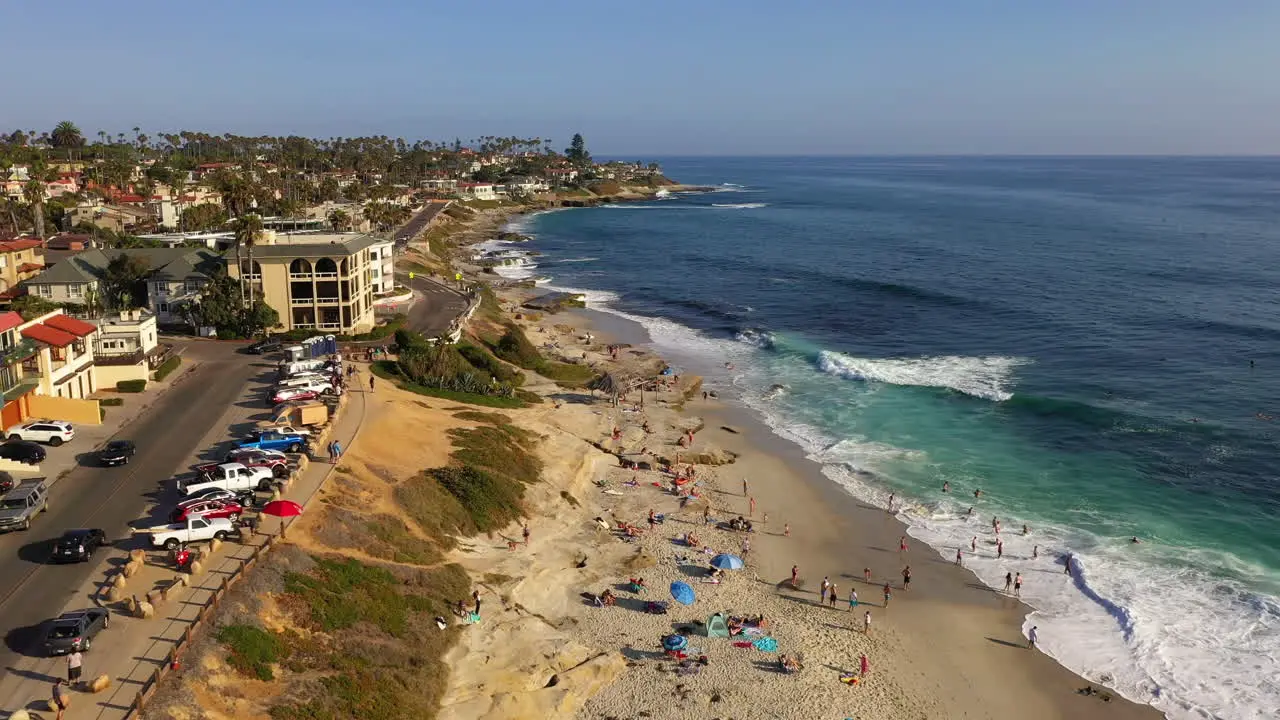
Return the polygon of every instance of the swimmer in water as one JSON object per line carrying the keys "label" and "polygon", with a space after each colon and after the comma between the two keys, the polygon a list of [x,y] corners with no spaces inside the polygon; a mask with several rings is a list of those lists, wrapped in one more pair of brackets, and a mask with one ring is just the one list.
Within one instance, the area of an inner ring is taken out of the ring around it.
{"label": "swimmer in water", "polygon": [[1142,542],[1137,536],[1133,536],[1135,537],[1132,537],[1130,542],[1133,544],[1139,544]]}
{"label": "swimmer in water", "polygon": [[976,498],[980,498],[982,493],[981,489],[975,489],[974,493],[974,497]]}

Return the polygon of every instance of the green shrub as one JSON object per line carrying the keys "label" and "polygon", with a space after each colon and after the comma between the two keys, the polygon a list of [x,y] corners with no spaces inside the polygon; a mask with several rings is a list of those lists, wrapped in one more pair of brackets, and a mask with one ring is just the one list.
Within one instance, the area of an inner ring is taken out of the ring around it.
{"label": "green shrub", "polygon": [[159,366],[155,372],[155,378],[158,382],[164,379],[181,365],[182,359],[180,356],[174,355]]}
{"label": "green shrub", "polygon": [[[408,380],[401,371],[397,361],[374,361],[371,368],[374,375],[385,380],[394,382],[399,388],[416,394],[480,406],[505,409],[523,408],[526,403],[513,395],[486,395],[425,386]],[[517,391],[523,394],[529,394],[524,391]]]}
{"label": "green shrub", "polygon": [[397,579],[386,569],[362,563],[354,559],[336,560],[316,558],[317,568],[311,574],[289,573],[285,575],[285,590],[303,600],[309,608],[312,622],[326,633],[349,628],[359,622],[368,622],[389,635],[401,637],[409,630],[411,614],[428,609],[424,597],[401,594]]}
{"label": "green shrub", "polygon": [[352,339],[356,341],[379,340],[387,338],[398,332],[404,325],[407,319],[406,314],[400,313],[392,317],[384,324],[376,327],[367,333],[355,335]]}
{"label": "green shrub", "polygon": [[528,369],[535,369],[543,362],[543,358],[536,348],[528,339],[520,328],[514,325],[508,325],[505,332],[494,346],[494,354],[499,358],[520,367]]}
{"label": "green shrub", "polygon": [[522,516],[521,499],[524,490],[519,484],[491,474],[478,468],[465,466],[449,466],[430,470],[426,473],[450,494],[454,496],[466,512],[475,531],[490,532],[504,527],[514,520]]}
{"label": "green shrub", "polygon": [[402,351],[409,349],[431,347],[431,343],[422,334],[405,328],[401,328],[394,331],[395,344]]}
{"label": "green shrub", "polygon": [[287,657],[289,653],[289,646],[276,635],[255,626],[245,625],[227,625],[218,630],[217,639],[229,647],[229,664],[240,672],[264,681],[272,680],[274,676],[271,666]]}
{"label": "green shrub", "polygon": [[117,406],[121,406],[125,403],[123,398],[104,398],[99,400],[99,404],[106,407]]}
{"label": "green shrub", "polygon": [[[145,391],[147,380],[143,379],[135,379],[133,380],[125,380],[117,382],[116,387],[117,391],[129,393],[137,393]],[[157,374],[160,372],[157,369]]]}
{"label": "green shrub", "polygon": [[506,364],[500,361],[485,349],[470,343],[459,343],[456,347],[459,353],[476,369],[485,373],[501,382],[516,385],[522,378],[519,373]]}

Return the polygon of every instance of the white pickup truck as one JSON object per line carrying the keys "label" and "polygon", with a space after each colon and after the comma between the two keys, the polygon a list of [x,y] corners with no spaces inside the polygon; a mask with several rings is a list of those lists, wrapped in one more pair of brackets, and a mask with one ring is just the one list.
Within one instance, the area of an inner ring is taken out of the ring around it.
{"label": "white pickup truck", "polygon": [[189,480],[179,480],[177,485],[179,493],[185,496],[210,488],[217,488],[235,492],[246,490],[255,490],[268,491],[272,489],[274,480],[271,469],[266,467],[256,467],[250,468],[241,463],[225,463],[208,470],[199,477]]}
{"label": "white pickup truck", "polygon": [[157,526],[136,531],[150,534],[152,546],[173,550],[185,543],[216,539],[222,540],[235,532],[235,527],[231,520],[224,518],[215,518],[193,517],[182,523]]}

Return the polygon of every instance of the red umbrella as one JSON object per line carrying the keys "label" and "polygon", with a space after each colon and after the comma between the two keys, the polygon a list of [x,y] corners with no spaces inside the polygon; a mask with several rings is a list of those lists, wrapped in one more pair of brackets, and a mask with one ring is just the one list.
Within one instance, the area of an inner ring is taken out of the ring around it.
{"label": "red umbrella", "polygon": [[274,500],[267,503],[261,510],[261,514],[282,517],[297,516],[303,514],[303,507],[295,502],[287,500]]}

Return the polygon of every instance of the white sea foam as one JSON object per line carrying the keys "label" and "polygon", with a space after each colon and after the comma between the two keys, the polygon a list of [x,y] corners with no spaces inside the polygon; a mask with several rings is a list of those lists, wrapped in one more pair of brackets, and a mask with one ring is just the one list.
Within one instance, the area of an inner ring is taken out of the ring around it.
{"label": "white sea foam", "polygon": [[935,357],[871,359],[855,357],[834,351],[822,351],[818,356],[818,366],[823,372],[851,379],[901,385],[947,388],[979,398],[996,401],[1008,400],[1013,395],[1008,389],[1014,368],[1026,361],[1020,358],[996,357],[939,356]]}
{"label": "white sea foam", "polygon": [[581,263],[597,261],[600,258],[594,257],[583,257],[579,258],[574,258],[560,259],[553,261],[557,264],[568,263]]}
{"label": "white sea foam", "polygon": [[712,204],[712,207],[723,209],[755,209],[767,207],[769,203],[725,203],[723,204]]}

